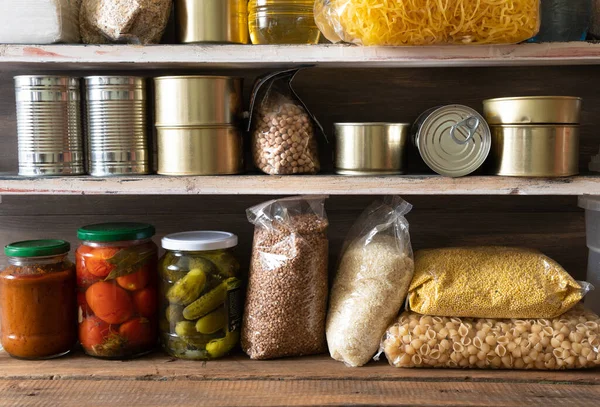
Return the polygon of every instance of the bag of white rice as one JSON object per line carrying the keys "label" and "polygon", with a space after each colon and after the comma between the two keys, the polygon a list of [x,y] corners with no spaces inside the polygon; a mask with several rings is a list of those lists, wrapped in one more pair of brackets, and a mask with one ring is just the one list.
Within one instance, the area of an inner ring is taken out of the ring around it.
{"label": "bag of white rice", "polygon": [[381,338],[386,329],[398,314],[404,302],[414,270],[413,257],[409,233],[409,225],[405,216],[413,207],[399,197],[387,197],[384,202],[376,202],[367,209],[355,223],[347,236],[332,289],[326,325],[327,341],[331,357],[353,367],[365,365],[378,350]]}

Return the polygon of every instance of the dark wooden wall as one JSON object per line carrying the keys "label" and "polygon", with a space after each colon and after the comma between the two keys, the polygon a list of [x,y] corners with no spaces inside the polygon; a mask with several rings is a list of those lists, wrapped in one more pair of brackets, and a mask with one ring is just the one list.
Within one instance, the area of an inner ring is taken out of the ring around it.
{"label": "dark wooden wall", "polygon": [[[330,134],[332,125],[335,121],[412,121],[424,110],[433,106],[454,103],[466,104],[480,110],[482,99],[493,97],[550,94],[584,96],[580,168],[585,171],[591,155],[597,154],[600,147],[597,126],[600,122],[599,66],[570,67],[395,69],[321,69],[307,70],[298,77],[294,86]],[[575,197],[527,197],[521,196],[499,197],[436,197],[404,197],[416,207],[409,217],[414,249],[455,245],[496,244],[524,245],[540,249],[558,260],[577,278],[584,278],[587,258],[583,212],[578,208]],[[3,196],[0,205],[0,245],[22,239],[49,237],[62,237],[75,243],[77,226],[102,221],[127,220],[147,221],[156,225],[160,235],[188,229],[221,229],[237,233],[241,236],[240,256],[246,263],[250,252],[252,227],[245,218],[245,208],[269,198],[258,196],[177,196],[156,198],[144,196],[15,197]],[[32,71],[0,73],[0,172],[17,172],[14,97],[11,76]],[[356,217],[375,197],[331,197],[326,206],[331,221],[332,265],[336,261],[343,238]],[[259,70],[196,72],[197,73],[237,74],[245,77],[246,98],[255,76],[263,72]],[[322,153],[323,167],[331,171],[331,150],[325,144]],[[424,169],[412,152],[409,158],[411,169],[419,172]],[[191,72],[144,71],[146,76]],[[88,70],[76,73],[81,76],[105,73],[99,71]]]}

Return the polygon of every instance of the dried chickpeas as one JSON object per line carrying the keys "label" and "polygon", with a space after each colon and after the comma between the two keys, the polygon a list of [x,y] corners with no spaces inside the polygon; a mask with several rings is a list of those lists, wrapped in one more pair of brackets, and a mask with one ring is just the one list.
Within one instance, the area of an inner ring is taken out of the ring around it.
{"label": "dried chickpeas", "polygon": [[254,128],[252,133],[253,139],[253,156],[255,164],[260,170],[268,174],[276,175],[303,174],[313,174],[319,172],[319,166],[317,146],[314,129],[310,116],[302,106],[288,101],[278,103],[265,103],[257,108]]}
{"label": "dried chickpeas", "polygon": [[452,318],[422,315],[411,312],[404,312],[393,325],[388,328],[381,345],[381,349],[392,366],[403,367],[485,368],[550,370],[592,368],[600,366],[600,317],[579,305],[568,312],[555,319],[490,319]]}
{"label": "dried chickpeas", "polygon": [[566,312],[581,300],[586,290],[576,281],[556,262],[536,250],[506,247],[467,247],[424,250],[415,253],[415,272],[408,294],[410,310],[427,315],[484,318],[553,318]]}

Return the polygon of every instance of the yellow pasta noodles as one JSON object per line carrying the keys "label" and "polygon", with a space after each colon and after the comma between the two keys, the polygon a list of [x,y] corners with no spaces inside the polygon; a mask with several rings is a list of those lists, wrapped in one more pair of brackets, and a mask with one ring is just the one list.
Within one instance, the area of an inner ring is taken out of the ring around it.
{"label": "yellow pasta noodles", "polygon": [[442,44],[486,44],[517,43],[531,38],[538,32],[540,23],[539,0],[316,0],[315,15],[318,26],[327,38],[334,42],[344,41],[364,45],[387,45],[392,46]]}

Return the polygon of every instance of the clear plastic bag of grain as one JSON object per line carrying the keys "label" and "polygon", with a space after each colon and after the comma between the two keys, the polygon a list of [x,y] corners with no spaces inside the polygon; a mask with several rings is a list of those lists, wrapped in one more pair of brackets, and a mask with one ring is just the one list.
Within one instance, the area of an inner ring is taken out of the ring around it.
{"label": "clear plastic bag of grain", "polygon": [[322,132],[321,126],[295,92],[292,87],[292,82],[299,69],[294,69],[271,74],[259,79],[254,87],[251,100],[249,130],[252,136],[252,153],[255,166],[265,173],[273,175],[314,174],[319,171],[318,145],[315,131],[316,127]]}
{"label": "clear plastic bag of grain", "polygon": [[395,195],[376,202],[366,209],[352,227],[346,239],[330,296],[330,301],[326,325],[326,337],[331,357],[353,367],[361,366],[369,362],[379,348],[381,339],[386,329],[398,314],[404,302],[413,273],[414,265],[408,225],[405,215],[412,209],[411,205]]}
{"label": "clear plastic bag of grain", "polygon": [[328,222],[324,207],[325,196],[289,197],[266,202],[247,210],[248,220],[255,225],[251,262],[241,336],[242,349],[253,359],[266,359],[323,353],[326,349],[325,338],[325,324],[328,288],[328,241],[327,234]]}
{"label": "clear plastic bag of grain", "polygon": [[392,366],[403,367],[529,369],[546,370],[593,368],[600,366],[600,317],[580,304],[564,314],[554,319],[482,319],[427,316],[408,311],[401,314],[397,322],[389,327],[381,343],[380,352],[384,352],[387,359]]}
{"label": "clear plastic bag of grain", "polygon": [[426,315],[486,318],[553,318],[564,313],[577,304],[592,287],[589,283],[575,281],[560,264],[536,250],[516,247],[465,247],[422,250],[415,252],[415,274],[410,286],[408,297],[410,310]]}

